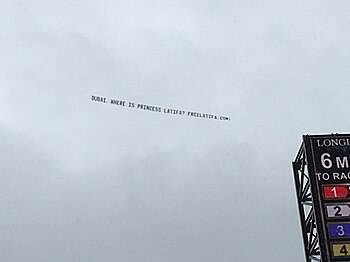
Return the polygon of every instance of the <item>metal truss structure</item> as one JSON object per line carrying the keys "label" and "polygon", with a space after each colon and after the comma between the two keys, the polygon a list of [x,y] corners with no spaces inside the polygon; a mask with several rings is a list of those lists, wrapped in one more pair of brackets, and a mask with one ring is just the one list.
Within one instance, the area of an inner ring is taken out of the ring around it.
{"label": "metal truss structure", "polygon": [[316,223],[313,202],[310,185],[310,178],[308,173],[308,169],[305,152],[304,143],[303,143],[300,148],[296,157],[292,164],[293,164],[293,169],[295,184],[297,198],[302,231],[306,261],[307,262],[320,261],[322,262],[320,251],[319,241],[318,234],[316,227]]}

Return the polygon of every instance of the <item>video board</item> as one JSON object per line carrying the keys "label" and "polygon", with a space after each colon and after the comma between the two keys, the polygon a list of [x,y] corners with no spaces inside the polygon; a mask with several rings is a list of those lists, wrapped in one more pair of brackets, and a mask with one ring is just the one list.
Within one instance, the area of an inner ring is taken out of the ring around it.
{"label": "video board", "polygon": [[303,136],[307,163],[310,180],[312,197],[320,248],[322,262],[345,261],[350,261],[350,134],[333,134],[331,135],[310,135]]}

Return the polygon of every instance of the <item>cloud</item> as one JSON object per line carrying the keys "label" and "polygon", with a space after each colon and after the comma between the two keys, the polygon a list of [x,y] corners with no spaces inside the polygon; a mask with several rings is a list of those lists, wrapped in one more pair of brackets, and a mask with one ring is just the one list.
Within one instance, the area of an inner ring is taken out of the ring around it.
{"label": "cloud", "polygon": [[[347,102],[349,39],[345,32],[348,19],[345,2],[336,6],[323,3],[258,2],[208,1],[149,2],[135,1],[125,3],[112,1],[58,2],[6,2],[0,12],[1,31],[0,92],[0,159],[2,167],[1,218],[1,254],[4,261],[179,261],[252,261],[252,255],[262,261],[295,261],[303,257],[291,164],[303,134],[317,132],[339,132],[347,130]],[[231,122],[215,122],[122,108],[90,102],[93,94],[119,99],[172,108],[229,115]]]}

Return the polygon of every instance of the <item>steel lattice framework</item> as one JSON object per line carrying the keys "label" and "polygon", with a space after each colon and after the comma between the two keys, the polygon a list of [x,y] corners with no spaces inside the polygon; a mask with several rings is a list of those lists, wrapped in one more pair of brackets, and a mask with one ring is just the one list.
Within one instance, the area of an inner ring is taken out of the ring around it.
{"label": "steel lattice framework", "polygon": [[315,215],[312,196],[310,184],[310,178],[308,172],[308,168],[306,158],[304,143],[303,143],[300,148],[296,157],[292,164],[293,164],[293,169],[298,205],[303,237],[304,247],[306,259],[306,262],[322,261],[320,253],[319,240],[316,224]]}

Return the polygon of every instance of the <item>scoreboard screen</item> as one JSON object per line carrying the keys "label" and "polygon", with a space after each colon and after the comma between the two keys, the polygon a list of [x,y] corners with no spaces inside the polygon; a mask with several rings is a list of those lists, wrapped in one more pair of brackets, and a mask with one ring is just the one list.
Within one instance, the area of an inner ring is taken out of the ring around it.
{"label": "scoreboard screen", "polygon": [[303,137],[304,147],[310,180],[312,199],[315,215],[322,262],[345,261],[350,261],[350,134],[334,135],[308,135]]}

